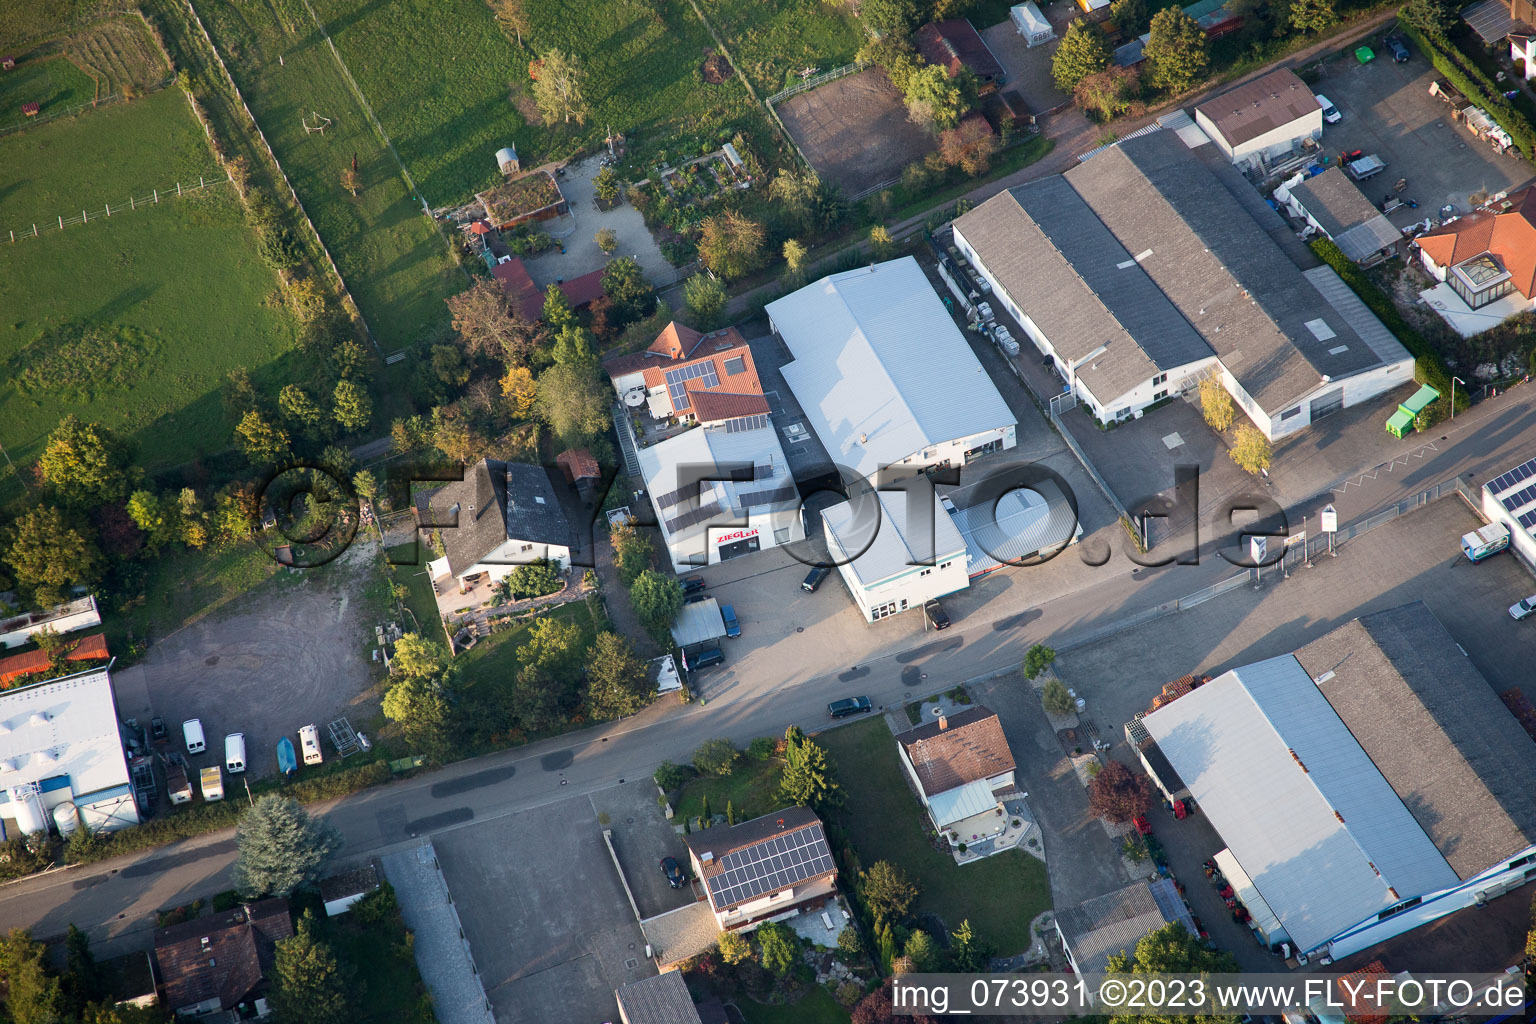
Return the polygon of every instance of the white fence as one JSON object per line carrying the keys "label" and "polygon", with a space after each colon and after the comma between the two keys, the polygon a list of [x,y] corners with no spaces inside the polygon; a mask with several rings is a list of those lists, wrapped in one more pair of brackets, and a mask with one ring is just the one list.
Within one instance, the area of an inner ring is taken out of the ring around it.
{"label": "white fence", "polygon": [[210,178],[200,177],[195,185],[178,182],[163,190],[156,188],[149,193],[141,196],[129,196],[127,203],[121,203],[114,207],[111,203],[104,203],[100,209],[93,211],[82,209],[79,214],[66,217],[61,214],[49,219],[31,224],[20,231],[9,229],[9,241],[13,243],[19,240],[38,237],[42,230],[62,230],[68,227],[87,224],[93,220],[100,221],[129,212],[150,208],[168,200],[193,194],[217,185],[229,183],[233,180],[228,175],[220,174]]}

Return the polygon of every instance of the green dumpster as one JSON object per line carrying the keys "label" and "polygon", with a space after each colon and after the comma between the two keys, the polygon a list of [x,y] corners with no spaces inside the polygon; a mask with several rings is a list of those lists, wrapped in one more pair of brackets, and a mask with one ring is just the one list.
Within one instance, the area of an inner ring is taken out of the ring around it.
{"label": "green dumpster", "polygon": [[1387,431],[1400,439],[1408,432],[1413,431],[1415,417],[1400,408],[1388,420],[1386,426]]}
{"label": "green dumpster", "polygon": [[1406,401],[1400,404],[1397,410],[1389,419],[1385,428],[1396,437],[1401,438],[1413,429],[1416,416],[1440,397],[1438,390],[1428,385],[1423,385]]}
{"label": "green dumpster", "polygon": [[1361,46],[1354,51],[1354,55],[1361,64],[1366,64],[1373,60],[1375,55],[1372,49],[1368,46]]}

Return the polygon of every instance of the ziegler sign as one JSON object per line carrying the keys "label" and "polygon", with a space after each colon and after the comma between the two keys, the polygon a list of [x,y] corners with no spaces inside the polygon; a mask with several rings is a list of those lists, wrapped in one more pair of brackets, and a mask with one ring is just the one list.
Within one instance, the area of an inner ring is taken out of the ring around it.
{"label": "ziegler sign", "polygon": [[733,532],[721,534],[715,537],[715,541],[717,545],[721,545],[758,536],[761,531],[754,527],[753,529],[739,530]]}

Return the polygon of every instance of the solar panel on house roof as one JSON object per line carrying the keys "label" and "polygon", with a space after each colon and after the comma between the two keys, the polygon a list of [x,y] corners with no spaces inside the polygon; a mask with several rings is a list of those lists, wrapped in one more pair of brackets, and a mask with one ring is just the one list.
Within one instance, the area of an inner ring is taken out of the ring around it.
{"label": "solar panel on house roof", "polygon": [[834,870],[834,862],[820,823],[726,854],[720,860],[721,872],[707,880],[716,907],[729,906],[789,887]]}
{"label": "solar panel on house roof", "polygon": [[1536,476],[1536,459],[1532,459],[1495,479],[1488,487],[1492,493],[1496,495],[1527,479]]}
{"label": "solar panel on house roof", "polygon": [[1511,512],[1528,504],[1536,499],[1536,484],[1532,484],[1515,493],[1500,499],[1506,510]]}
{"label": "solar panel on house roof", "polygon": [[704,388],[715,388],[719,383],[713,361],[705,361],[673,370],[666,371],[665,376],[670,398],[675,410],[689,409],[690,403],[687,392],[687,381],[701,379]]}
{"label": "solar panel on house roof", "polygon": [[698,524],[704,522],[720,513],[720,507],[716,502],[712,501],[702,507],[682,514],[676,518],[668,521],[667,526],[668,531],[674,534]]}

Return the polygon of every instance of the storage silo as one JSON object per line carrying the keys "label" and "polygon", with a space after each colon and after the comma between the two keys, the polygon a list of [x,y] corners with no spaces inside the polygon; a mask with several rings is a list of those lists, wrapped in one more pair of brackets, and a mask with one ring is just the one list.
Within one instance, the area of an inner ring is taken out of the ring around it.
{"label": "storage silo", "polygon": [[66,839],[79,828],[79,815],[75,804],[67,801],[56,806],[52,812],[54,822],[61,837]]}
{"label": "storage silo", "polygon": [[19,830],[24,834],[30,834],[47,831],[47,819],[35,784],[12,787],[9,791],[11,816],[15,818]]}

